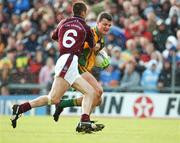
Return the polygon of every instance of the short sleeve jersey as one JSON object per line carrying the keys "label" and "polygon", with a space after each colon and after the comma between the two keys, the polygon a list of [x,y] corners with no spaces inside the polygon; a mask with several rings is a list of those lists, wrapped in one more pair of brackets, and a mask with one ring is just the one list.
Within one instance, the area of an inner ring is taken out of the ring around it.
{"label": "short sleeve jersey", "polygon": [[[79,59],[79,67],[78,65],[79,69],[80,74],[81,73],[86,72],[86,71],[91,72],[91,71],[95,64],[95,60],[97,52],[96,54],[94,50],[95,49],[91,49],[88,44],[89,43],[85,43],[84,48],[84,50]],[[100,44],[100,50],[104,48],[105,42],[104,35],[103,37],[99,37],[98,35],[98,31],[97,27],[93,27],[95,28],[92,28],[94,34],[94,38],[95,44],[98,43]]]}

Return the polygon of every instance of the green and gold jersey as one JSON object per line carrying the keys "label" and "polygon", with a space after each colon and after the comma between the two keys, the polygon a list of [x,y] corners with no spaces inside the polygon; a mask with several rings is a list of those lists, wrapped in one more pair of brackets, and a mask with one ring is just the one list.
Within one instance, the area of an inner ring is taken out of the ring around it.
{"label": "green and gold jersey", "polygon": [[[94,67],[95,63],[96,54],[97,54],[93,48],[92,49],[90,48],[89,47],[87,43],[85,41],[83,53],[81,55],[79,59],[79,63],[78,61],[79,65],[78,66],[80,74],[87,71],[90,72],[91,72],[92,68]],[[105,43],[105,41],[104,37],[102,37],[98,36],[98,31],[97,27],[95,27],[91,30],[93,30],[94,36],[94,40],[96,44],[99,43],[100,45],[100,50],[104,47]]]}

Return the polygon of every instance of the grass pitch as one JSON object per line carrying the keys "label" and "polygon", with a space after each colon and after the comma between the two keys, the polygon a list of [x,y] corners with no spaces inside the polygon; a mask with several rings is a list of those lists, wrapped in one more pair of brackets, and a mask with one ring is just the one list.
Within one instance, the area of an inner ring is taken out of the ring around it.
{"label": "grass pitch", "polygon": [[96,119],[99,120],[99,123],[103,123],[107,126],[101,132],[97,132],[92,134],[80,134],[75,132],[75,128],[79,120],[79,117],[61,117],[59,122],[54,122],[51,116],[36,116],[32,117],[28,116],[25,116],[19,119],[16,129],[13,129],[10,123],[9,116],[0,116],[0,143],[180,143],[180,120],[170,119],[145,119],[123,118],[97,118],[93,117],[92,119]]}

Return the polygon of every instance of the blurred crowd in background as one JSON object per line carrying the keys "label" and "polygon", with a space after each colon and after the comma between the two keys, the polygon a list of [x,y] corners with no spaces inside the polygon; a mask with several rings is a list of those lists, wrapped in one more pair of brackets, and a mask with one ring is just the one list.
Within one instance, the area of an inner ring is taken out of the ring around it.
{"label": "blurred crowd in background", "polygon": [[[95,26],[97,15],[102,11],[106,11],[112,14],[114,22],[112,27],[109,33],[106,37],[106,50],[111,59],[111,64],[107,69],[103,70],[95,69],[93,72],[101,84],[105,87],[119,87],[126,91],[133,87],[143,87],[145,92],[157,93],[160,90],[167,87],[171,87],[173,81],[175,86],[180,87],[180,0],[88,0],[86,1],[89,6],[89,11],[87,17],[87,23],[91,26]],[[34,90],[10,89],[9,85],[13,83],[18,84],[24,84],[28,83],[43,84],[47,85],[52,82],[54,66],[59,54],[58,51],[57,43],[50,38],[51,33],[57,24],[64,18],[71,16],[72,4],[75,0],[0,0],[0,88],[0,95],[19,94],[38,94],[41,90]],[[172,79],[174,76],[174,81]]]}

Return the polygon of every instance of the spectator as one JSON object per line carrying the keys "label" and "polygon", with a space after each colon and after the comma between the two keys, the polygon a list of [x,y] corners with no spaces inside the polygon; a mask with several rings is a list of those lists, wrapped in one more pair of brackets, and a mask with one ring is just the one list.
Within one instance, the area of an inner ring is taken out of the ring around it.
{"label": "spectator", "polygon": [[[51,34],[50,33],[50,29],[49,31],[48,26],[46,22],[42,20],[40,22],[40,31],[38,31],[38,43],[41,44],[43,43],[43,40],[46,39],[48,39],[47,35]],[[43,39],[43,38],[44,38],[44,39]]]}
{"label": "spectator", "polygon": [[17,39],[15,40],[19,41],[22,41],[23,42],[24,37],[24,33],[20,30],[19,29],[16,33],[16,37]]}
{"label": "spectator", "polygon": [[121,47],[116,46],[112,48],[111,53],[111,64],[116,67],[118,67],[121,71],[124,67],[125,63],[126,62],[122,60],[121,53]]}
{"label": "spectator", "polygon": [[26,48],[30,53],[34,54],[36,50],[36,49],[39,45],[37,41],[37,33],[35,29],[30,29],[32,30],[28,32],[30,33],[26,33],[28,37],[29,38],[27,38],[23,41]]}
{"label": "spectator", "polygon": [[163,60],[162,56],[159,51],[154,51],[151,55],[151,60],[156,60],[157,62],[157,70],[160,71],[162,70],[163,66]]}
{"label": "spectator", "polygon": [[53,30],[55,21],[54,14],[46,14],[44,15],[43,16],[43,20],[47,23],[48,29],[52,31]]}
{"label": "spectator", "polygon": [[151,60],[148,65],[148,67],[143,73],[141,79],[141,85],[144,89],[144,92],[147,93],[156,93],[158,92],[156,88],[157,88],[158,80],[160,71],[157,70],[157,61],[155,60]]}
{"label": "spectator", "polygon": [[11,95],[10,94],[9,89],[8,89],[7,85],[2,85],[0,88],[0,95],[5,96]]}
{"label": "spectator", "polygon": [[53,80],[52,77],[52,75],[54,71],[54,66],[55,66],[53,58],[49,57],[48,59],[47,57],[46,63],[47,64],[43,66],[40,71],[39,76],[39,83],[41,84],[45,84],[46,85]]}
{"label": "spectator", "polygon": [[136,6],[131,6],[129,10],[130,12],[130,17],[129,17],[132,23],[133,21],[133,23],[140,20],[141,19],[139,14],[138,7]]}
{"label": "spectator", "polygon": [[122,56],[122,60],[126,62],[127,62],[139,56],[138,55],[137,47],[136,43],[134,39],[130,39],[126,41],[126,50],[123,51],[121,55]]}
{"label": "spectator", "polygon": [[144,37],[145,38],[149,40],[147,41],[152,41],[152,34],[148,31],[147,30],[147,22],[146,21],[141,19],[142,20],[140,20],[137,22],[138,26],[138,32],[140,37]]}
{"label": "spectator", "polygon": [[113,67],[111,64],[108,68],[100,72],[99,80],[102,85],[104,86],[117,87],[119,84],[121,73],[119,69],[114,67]]}
{"label": "spectator", "polygon": [[160,14],[160,18],[162,18],[164,20],[168,18],[169,11],[171,7],[171,5],[170,1],[166,0],[162,3],[162,13]]}
{"label": "spectator", "polygon": [[170,1],[172,6],[171,7],[169,13],[169,17],[172,17],[173,15],[177,15],[178,19],[179,18],[178,22],[180,19],[180,9],[179,8],[180,4],[179,0],[172,0]]}
{"label": "spectator", "polygon": [[129,61],[125,66],[125,70],[121,81],[120,83],[120,87],[124,89],[131,89],[131,87],[133,88],[139,86],[140,78],[139,72],[138,74],[135,70],[136,64],[134,61]]}
{"label": "spectator", "polygon": [[1,12],[1,8],[2,4],[0,2],[0,27],[2,27],[2,26],[5,22],[5,14],[4,14],[2,10]]}
{"label": "spectator", "polygon": [[160,0],[151,0],[151,1],[148,5],[149,8],[153,8],[152,9],[158,17],[161,17],[161,13],[162,15],[161,11],[162,11],[160,2],[158,1]]}
{"label": "spectator", "polygon": [[97,17],[93,11],[90,11],[87,16],[86,19],[87,23],[90,27],[94,27],[96,24],[96,19]]}
{"label": "spectator", "polygon": [[33,82],[36,83],[38,83],[38,79],[39,73],[43,65],[43,52],[41,50],[37,50],[35,54],[36,55],[32,57],[29,61],[28,71],[34,76],[33,78]]}
{"label": "spectator", "polygon": [[14,6],[12,2],[10,1],[5,1],[4,5],[3,12],[7,14],[7,17],[9,20],[14,12]]}
{"label": "spectator", "polygon": [[156,31],[156,27],[157,25],[156,24],[157,18],[154,12],[153,11],[149,13],[148,13],[146,17],[147,19],[147,31],[151,32],[153,35],[153,31]]}
{"label": "spectator", "polygon": [[4,22],[0,28],[1,40],[2,38],[2,40],[5,45],[6,47],[8,43],[8,39],[10,35],[10,30],[8,24],[5,23]]}
{"label": "spectator", "polygon": [[47,43],[46,48],[46,56],[47,58],[50,57],[54,60],[54,64],[58,58],[57,51],[56,53],[57,49],[56,51],[55,47],[52,42],[48,42],[50,43]]}
{"label": "spectator", "polygon": [[175,36],[176,36],[176,32],[177,32],[179,28],[180,30],[180,19],[178,22],[178,16],[177,15],[173,15],[172,17],[166,20],[167,25],[168,23],[169,29],[170,29],[172,34]]}
{"label": "spectator", "polygon": [[169,29],[167,29],[167,27],[163,20],[158,20],[157,23],[158,28],[157,31],[155,31],[153,32],[155,47],[157,47],[157,51],[158,49],[161,53],[165,48],[165,44],[167,38],[169,38],[167,37],[171,35],[171,33]]}
{"label": "spectator", "polygon": [[25,49],[24,45],[21,41],[17,41],[16,44],[17,53],[16,51],[17,55],[16,53],[16,68],[21,68],[22,67],[27,69],[28,65],[28,62],[29,58],[26,50]]}
{"label": "spectator", "polygon": [[145,47],[150,50],[147,51],[149,51],[150,59],[152,60],[156,60],[157,62],[157,70],[160,71],[162,70],[163,64],[163,58],[161,54],[158,50],[155,50],[155,48],[153,44],[151,44],[153,43],[149,44]]}
{"label": "spectator", "polygon": [[176,33],[176,35],[178,43],[180,43],[180,28]]}
{"label": "spectator", "polygon": [[175,57],[175,62],[177,65],[179,61],[180,63],[180,56],[177,51],[178,42],[176,38],[177,37],[171,36],[170,35],[167,39],[166,44],[166,50],[163,51],[163,54],[164,58],[168,59],[170,62],[173,62],[173,57]]}
{"label": "spectator", "polygon": [[12,17],[10,25],[10,30],[14,32],[16,32],[17,28],[18,29],[20,25],[20,16],[15,14],[12,14]]}
{"label": "spectator", "polygon": [[9,2],[11,2],[13,6],[13,13],[19,14],[23,12],[24,11],[28,10],[30,7],[30,5],[29,0],[22,0],[18,1],[14,0],[9,0]]}
{"label": "spectator", "polygon": [[20,29],[18,30],[21,30],[24,34],[24,36],[28,36],[23,38],[28,38],[29,35],[27,34],[31,34],[29,33],[33,31],[31,30],[32,26],[32,23],[29,19],[28,21],[28,16],[27,18],[23,18],[23,20],[21,19],[22,22],[20,24]]}
{"label": "spectator", "polygon": [[163,89],[171,86],[172,72],[171,68],[171,64],[168,60],[164,60],[163,68],[159,76],[158,83],[158,87],[161,91],[162,92],[168,92],[168,90],[163,90]]}
{"label": "spectator", "polygon": [[4,84],[4,86],[9,84],[11,80],[11,69],[10,69],[8,64],[4,64],[0,71],[0,86],[3,86]]}
{"label": "spectator", "polygon": [[125,17],[129,17],[131,13],[130,14],[130,9],[132,5],[130,1],[124,1],[122,5],[123,5],[123,9],[124,11]]}
{"label": "spectator", "polygon": [[6,48],[6,50],[12,49],[16,49],[16,37],[14,36],[9,36],[8,38],[8,42]]}
{"label": "spectator", "polygon": [[117,23],[118,19],[118,14],[117,16],[118,10],[118,8],[116,4],[114,3],[113,2],[110,6],[110,12],[112,16],[115,23]]}
{"label": "spectator", "polygon": [[139,11],[140,15],[144,20],[146,17],[146,16],[144,12],[144,11],[148,5],[148,2],[145,0],[140,0],[142,1],[138,1],[140,2],[139,7]]}
{"label": "spectator", "polygon": [[7,52],[6,56],[1,59],[0,60],[0,69],[2,69],[4,65],[8,66],[9,69],[14,69],[15,67],[15,60],[16,52],[15,54],[16,50],[17,49],[7,49],[6,54]]}
{"label": "spectator", "polygon": [[[11,82],[15,84],[19,84],[24,85],[22,84],[32,83],[32,79],[31,75],[26,68],[22,67],[20,67],[16,69],[12,74],[12,80]],[[14,89],[12,92],[12,94],[32,94],[32,89],[22,89],[24,90],[20,89]]]}
{"label": "spectator", "polygon": [[1,58],[4,54],[5,45],[3,41],[2,42],[2,37],[0,33],[0,56]]}
{"label": "spectator", "polygon": [[107,37],[111,36],[113,37],[109,39],[108,37],[107,39],[107,44],[112,44],[110,45],[118,46],[122,47],[123,51],[125,48],[126,38],[124,33],[123,30],[116,26],[111,26],[110,31],[108,35],[109,36]]}
{"label": "spectator", "polygon": [[[37,10],[33,9],[32,8],[29,12],[30,14],[29,15],[31,16],[29,16],[32,23],[32,27],[37,28],[39,27],[41,21],[38,19],[41,18],[40,15]],[[40,30],[41,31],[36,31],[38,32],[42,31]],[[45,21],[44,22],[45,24]]]}

